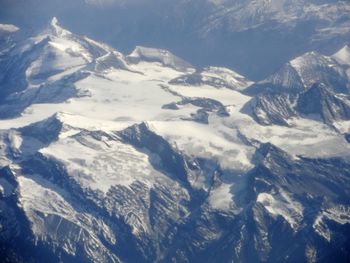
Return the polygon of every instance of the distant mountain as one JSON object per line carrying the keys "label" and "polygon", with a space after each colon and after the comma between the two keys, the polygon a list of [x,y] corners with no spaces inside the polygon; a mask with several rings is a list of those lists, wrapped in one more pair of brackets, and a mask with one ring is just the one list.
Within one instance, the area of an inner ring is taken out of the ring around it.
{"label": "distant mountain", "polygon": [[[1,52],[0,111],[0,259],[5,262],[274,262],[349,262],[350,204],[349,115],[347,47],[331,58],[314,53],[303,56],[298,64],[289,63],[286,70],[256,84],[230,69],[219,67],[196,68],[167,50],[140,47],[127,56],[109,46],[66,30],[54,18],[44,31],[23,41],[14,41]],[[273,84],[267,89],[267,79]]]}
{"label": "distant mountain", "polygon": [[170,52],[166,50],[155,49],[153,48],[149,48],[137,46],[132,53],[127,56],[127,60],[131,63],[136,64],[142,61],[154,62],[158,62],[165,66],[171,67],[178,70],[185,70],[192,67],[189,63],[180,58],[177,57]]}
{"label": "distant mountain", "polygon": [[226,68],[216,67],[210,67],[195,71],[194,73],[184,75],[174,79],[169,82],[172,84],[187,85],[191,86],[195,86],[206,85],[204,84],[215,86],[219,88],[222,87],[230,88],[236,90],[242,90],[250,86],[253,82],[249,81],[249,80],[233,71]]}
{"label": "distant mountain", "polygon": [[53,16],[58,16],[64,25],[68,26],[81,34],[106,42],[125,53],[140,45],[161,48],[170,50],[198,67],[217,66],[224,66],[232,68],[251,79],[260,80],[273,72],[289,60],[306,52],[314,50],[326,54],[331,54],[350,40],[350,6],[348,1],[340,0],[246,0],[242,1],[210,0],[173,1],[167,0],[133,0],[129,1],[105,0],[48,1],[40,0],[16,1],[1,0],[0,21],[15,24],[32,31],[37,29]]}
{"label": "distant mountain", "polygon": [[[247,89],[246,92],[250,94],[260,93],[266,90],[275,92],[284,91],[297,93],[306,90],[316,83],[323,83],[331,87],[336,92],[345,93],[349,93],[350,88],[349,85],[350,76],[346,73],[350,63],[346,60],[346,56],[350,54],[350,53],[346,46],[332,56],[327,56],[314,52],[309,52],[290,61],[274,73],[263,80],[256,83]],[[341,56],[345,58],[344,62],[339,62]]]}
{"label": "distant mountain", "polygon": [[306,116],[319,118],[326,123],[332,125],[332,123],[338,120],[350,120],[349,105],[350,80],[349,69],[350,64],[347,58],[350,54],[348,47],[346,46],[332,56],[326,56],[313,52],[304,54],[288,63],[275,73],[265,79],[250,86],[244,90],[244,93],[256,96],[245,106],[244,111],[251,115],[260,123],[266,125],[275,124],[284,125],[288,125],[288,120],[300,114]]}

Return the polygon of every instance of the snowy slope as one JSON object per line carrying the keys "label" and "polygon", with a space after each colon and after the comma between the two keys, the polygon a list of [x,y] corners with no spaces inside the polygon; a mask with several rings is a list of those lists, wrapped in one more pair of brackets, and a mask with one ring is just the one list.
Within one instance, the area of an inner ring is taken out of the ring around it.
{"label": "snowy slope", "polygon": [[340,64],[349,65],[350,63],[350,49],[348,45],[345,45],[345,46],[333,55],[333,56]]}

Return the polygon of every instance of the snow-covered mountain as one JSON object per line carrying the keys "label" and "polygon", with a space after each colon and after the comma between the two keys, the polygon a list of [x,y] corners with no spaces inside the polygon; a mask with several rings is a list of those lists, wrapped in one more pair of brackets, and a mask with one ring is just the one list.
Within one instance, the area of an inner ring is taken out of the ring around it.
{"label": "snow-covered mountain", "polygon": [[[207,17],[210,23],[203,23],[202,32],[208,33],[220,27],[224,27],[224,22],[230,22],[231,27],[227,30],[236,31],[243,31],[259,27],[274,27],[278,25],[281,27],[293,27],[302,21],[310,20],[321,21],[325,23],[322,27],[327,27],[331,32],[330,28],[340,19],[339,15],[346,14],[349,10],[349,4],[345,1],[337,1],[332,0],[320,1],[296,0],[265,0],[259,1],[255,0],[241,1],[207,1],[215,6],[214,11],[211,16]],[[333,33],[339,32],[342,27],[349,27],[349,21],[343,20],[339,29]],[[278,24],[274,23],[278,20]]]}
{"label": "snow-covered mountain", "polygon": [[38,0],[16,1],[15,5],[11,1],[1,0],[0,20],[31,30],[39,28],[54,15],[59,17],[62,23],[75,31],[103,41],[126,53],[134,46],[139,45],[168,49],[199,67],[215,66],[228,66],[255,80],[260,80],[273,72],[287,61],[308,51],[313,50],[329,55],[350,40],[350,5],[348,0],[204,0],[131,0],[127,1],[117,0],[63,0],[59,1],[49,0]]}
{"label": "snow-covered mountain", "polygon": [[349,99],[350,91],[349,58],[350,54],[348,46],[344,46],[343,48],[331,56],[326,56],[313,52],[307,53],[290,61],[275,73],[265,79],[250,86],[243,91],[247,94],[252,95],[254,98],[244,107],[244,111],[251,115],[261,124],[267,125],[272,124],[289,125],[287,120],[302,114],[305,118],[320,119],[327,124],[332,125],[340,120],[350,120],[349,112],[350,106]]}
{"label": "snow-covered mountain", "polygon": [[[255,84],[232,70],[216,67],[198,69],[166,50],[138,47],[130,55],[124,55],[108,46],[64,29],[55,18],[42,33],[7,48],[1,53],[0,114],[0,258],[7,262],[316,262],[347,262],[349,258],[350,204],[350,145],[347,139],[349,134],[348,61],[347,46],[331,57],[319,55],[304,55],[297,67],[292,63],[280,73],[269,78],[271,89],[266,88],[267,80]],[[271,122],[265,123],[258,121],[262,114]],[[322,121],[308,115],[322,113]],[[258,107],[251,107],[253,100]]]}

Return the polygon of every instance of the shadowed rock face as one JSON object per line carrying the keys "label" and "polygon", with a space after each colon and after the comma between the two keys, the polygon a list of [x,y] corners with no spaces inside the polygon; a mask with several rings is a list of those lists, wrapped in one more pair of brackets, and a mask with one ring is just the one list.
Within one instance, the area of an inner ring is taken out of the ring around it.
{"label": "shadowed rock face", "polygon": [[297,108],[300,113],[305,114],[314,114],[318,115],[322,118],[325,123],[331,123],[337,120],[350,120],[350,102],[347,96],[337,95],[334,93],[324,85],[320,84],[316,84],[309,89],[309,90],[302,94],[298,101]]}
{"label": "shadowed rock face", "polygon": [[265,93],[257,96],[244,107],[242,111],[253,116],[253,117],[259,124],[264,125],[268,125],[275,124],[284,126],[288,126],[288,120],[292,117],[297,115],[297,113],[294,109],[292,105],[293,97],[288,94],[278,93]]}
{"label": "shadowed rock face", "polygon": [[245,112],[252,115],[256,121],[263,125],[268,125],[275,124],[284,126],[288,126],[288,120],[299,115],[303,115],[307,118],[311,118],[315,117],[327,124],[332,125],[333,122],[341,120],[350,120],[349,108],[350,106],[348,95],[342,94],[336,94],[323,84],[316,84],[306,91],[301,93],[297,96],[284,93],[267,93],[256,96],[243,110]]}

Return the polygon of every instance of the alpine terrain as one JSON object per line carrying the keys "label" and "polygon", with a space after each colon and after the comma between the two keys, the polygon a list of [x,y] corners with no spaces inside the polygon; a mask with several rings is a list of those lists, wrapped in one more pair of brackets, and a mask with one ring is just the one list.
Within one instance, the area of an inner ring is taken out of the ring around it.
{"label": "alpine terrain", "polygon": [[332,54],[350,40],[350,0],[58,0],[0,0],[0,23],[14,24],[26,32],[36,32],[43,28],[53,16],[59,17],[60,23],[74,32],[108,43],[124,53],[128,53],[137,45],[167,49],[189,61],[197,67],[205,67],[213,65],[221,65],[231,68],[255,81],[261,80],[278,69],[286,62],[309,51],[316,51],[326,55]]}
{"label": "alpine terrain", "polygon": [[[18,27],[0,24],[0,262],[261,262],[350,262],[350,47],[346,44],[332,55],[311,51],[289,61],[274,73],[259,81],[254,82],[227,68],[215,66],[197,67],[166,50],[138,46],[128,55],[98,41],[68,31],[54,18],[43,31],[30,37],[17,37]],[[282,10],[266,14],[263,4],[252,22],[235,16],[238,8],[248,11],[260,1],[237,1],[236,5],[224,10],[226,19],[238,19],[251,27],[256,27],[265,16],[279,21]],[[198,27],[200,34],[208,34],[225,22],[212,16],[208,28]],[[304,16],[317,16],[322,11],[310,5]],[[288,24],[298,14],[289,13]]]}

